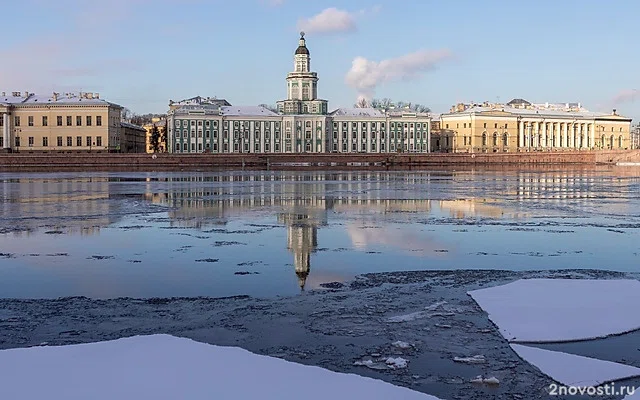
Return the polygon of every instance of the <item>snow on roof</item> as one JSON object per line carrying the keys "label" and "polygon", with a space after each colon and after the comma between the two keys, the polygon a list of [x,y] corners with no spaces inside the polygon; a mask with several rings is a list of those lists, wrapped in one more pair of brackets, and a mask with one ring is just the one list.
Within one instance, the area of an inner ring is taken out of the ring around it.
{"label": "snow on roof", "polygon": [[[474,106],[463,111],[442,114],[442,116],[450,116],[489,112],[504,112],[516,115],[529,116],[541,116],[565,118],[586,118],[609,117],[613,116],[612,114],[596,112],[592,112],[584,110],[580,111],[571,111],[542,109],[528,109],[505,106],[494,107],[478,106]],[[624,118],[617,115],[615,116],[619,118]]]}
{"label": "snow on roof", "polygon": [[181,100],[176,102],[170,101],[170,105],[177,106],[200,105],[208,105],[225,106],[229,106],[231,105],[227,100],[223,99],[219,99],[215,97],[207,97],[198,96],[187,99]]}
{"label": "snow on roof", "polygon": [[219,108],[223,116],[279,116],[278,114],[264,107],[260,106],[224,106]]}
{"label": "snow on roof", "polygon": [[386,116],[383,111],[373,108],[339,108],[330,113],[329,115],[334,116],[362,117],[380,117],[382,118]]}
{"label": "snow on roof", "polygon": [[0,351],[0,375],[3,379],[0,389],[0,399],[22,399],[63,398],[67,400],[156,399],[244,399],[315,400],[357,398],[372,400],[396,399],[413,400],[438,400],[436,397],[379,380],[353,374],[339,373],[322,368],[295,363],[278,358],[255,354],[237,347],[215,346],[188,339],[164,335],[138,336],[102,342],[62,346],[41,346]]}
{"label": "snow on roof", "polygon": [[112,105],[119,106],[100,98],[98,93],[83,92],[77,93],[54,93],[50,96],[44,95],[38,95],[33,93],[23,92],[13,92],[9,93],[3,92],[0,95],[0,103],[7,105],[27,105],[48,104],[67,105],[71,104],[76,105],[80,104],[101,105]]}

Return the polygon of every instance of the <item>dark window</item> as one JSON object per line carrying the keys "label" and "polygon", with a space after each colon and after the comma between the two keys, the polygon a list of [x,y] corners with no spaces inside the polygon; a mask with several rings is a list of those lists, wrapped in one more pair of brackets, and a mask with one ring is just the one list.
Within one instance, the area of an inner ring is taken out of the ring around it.
{"label": "dark window", "polygon": [[43,116],[42,119],[42,126],[48,126],[48,118],[47,116]]}
{"label": "dark window", "polygon": [[86,116],[86,126],[92,126],[92,117],[90,116]]}
{"label": "dark window", "polygon": [[63,140],[62,136],[58,136],[57,139],[57,146],[61,147],[63,144]]}
{"label": "dark window", "polygon": [[82,126],[82,117],[80,116],[76,116],[76,126]]}
{"label": "dark window", "polygon": [[68,126],[72,126],[72,118],[71,116],[67,116],[66,119],[66,125]]}
{"label": "dark window", "polygon": [[86,139],[86,146],[91,146],[91,136],[87,136]]}
{"label": "dark window", "polygon": [[29,147],[33,147],[34,145],[34,137],[30,136],[29,138],[28,136],[28,145]]}
{"label": "dark window", "polygon": [[18,127],[19,125],[20,127],[20,118],[19,116],[15,116],[14,119],[14,126]]}
{"label": "dark window", "polygon": [[32,116],[28,116],[28,126],[34,126],[34,117]]}
{"label": "dark window", "polygon": [[48,147],[48,137],[43,137],[42,139],[42,143],[43,147]]}
{"label": "dark window", "polygon": [[63,125],[63,121],[62,116],[57,116],[57,126],[61,126]]}
{"label": "dark window", "polygon": [[96,116],[96,126],[102,126],[102,116]]}
{"label": "dark window", "polygon": [[96,138],[96,145],[98,146],[102,146],[102,138],[103,137],[99,136],[97,137]]}
{"label": "dark window", "polygon": [[71,147],[72,145],[73,147],[73,141],[71,136],[67,136],[66,140],[67,144],[67,146]]}
{"label": "dark window", "polygon": [[20,137],[16,137],[15,140],[15,145],[16,147],[20,147]]}
{"label": "dark window", "polygon": [[77,136],[76,139],[76,146],[81,147],[82,145],[82,138],[81,136]]}

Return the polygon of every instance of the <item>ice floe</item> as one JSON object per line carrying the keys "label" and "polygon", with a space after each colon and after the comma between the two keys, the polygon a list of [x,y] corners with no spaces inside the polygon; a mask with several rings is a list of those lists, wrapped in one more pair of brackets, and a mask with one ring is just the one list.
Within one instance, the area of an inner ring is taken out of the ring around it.
{"label": "ice floe", "polygon": [[640,301],[640,280],[546,279],[525,279],[500,286],[472,291],[468,293],[489,316],[492,321],[498,326],[502,335],[511,342],[557,342],[594,339],[629,332],[640,328],[640,315],[636,308]]}
{"label": "ice floe", "polygon": [[393,342],[392,345],[393,346],[400,349],[408,349],[412,348],[412,345],[409,343],[402,341],[395,341],[397,342]]}
{"label": "ice floe", "polygon": [[388,318],[386,322],[393,323],[403,323],[425,318],[442,317],[448,317],[455,316],[456,312],[460,313],[465,311],[459,307],[453,307],[448,305],[446,301],[441,301],[425,307],[423,310]]}
{"label": "ice floe", "polygon": [[477,384],[498,385],[499,385],[500,381],[495,377],[484,378],[480,375],[470,380],[470,383]]}
{"label": "ice floe", "polygon": [[580,387],[592,387],[622,379],[640,376],[640,368],[602,360],[571,354],[516,344],[511,344],[512,349],[522,358],[556,381],[565,385]]}
{"label": "ice floe", "polygon": [[[178,399],[260,399],[297,400],[303,392],[305,399],[319,400],[350,397],[356,392],[358,398],[375,399],[405,399],[438,400],[434,397],[381,381],[350,374],[337,373],[322,368],[302,365],[275,358],[254,354],[239,348],[214,346],[168,335],[135,336],[106,342],[54,347],[37,347],[0,351],[1,399],[32,400],[51,398],[62,398],[69,400],[145,399],[150,398],[161,400]],[[400,365],[403,359],[394,359],[393,364]]]}
{"label": "ice floe", "polygon": [[482,364],[486,362],[486,358],[482,355],[473,355],[475,356],[467,357],[456,357],[454,358],[454,362],[470,364]]}

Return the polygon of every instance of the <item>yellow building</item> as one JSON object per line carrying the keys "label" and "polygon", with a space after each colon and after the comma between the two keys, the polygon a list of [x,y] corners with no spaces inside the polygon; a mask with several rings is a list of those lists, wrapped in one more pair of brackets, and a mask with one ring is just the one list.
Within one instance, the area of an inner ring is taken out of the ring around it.
{"label": "yellow building", "polygon": [[159,138],[158,141],[158,147],[157,152],[164,153],[166,152],[166,143],[167,121],[165,118],[153,118],[151,123],[143,126],[146,132],[146,136],[145,147],[147,153],[154,153],[154,147],[152,143],[152,138],[154,127],[158,129]]}
{"label": "yellow building", "polygon": [[440,116],[440,130],[433,132],[432,145],[433,151],[454,152],[510,152],[624,149],[631,149],[631,119],[618,115],[615,110],[610,114],[586,111],[579,103],[553,104],[533,104],[523,99],[515,99],[506,104],[457,104],[447,113]]}
{"label": "yellow building", "polygon": [[[1,92],[0,97],[0,148],[7,152],[30,152],[34,151],[61,152],[107,152],[120,151],[123,139],[121,120],[121,106],[101,99],[98,93],[54,93],[50,96],[43,96],[28,92]],[[141,139],[144,143],[144,134]]]}

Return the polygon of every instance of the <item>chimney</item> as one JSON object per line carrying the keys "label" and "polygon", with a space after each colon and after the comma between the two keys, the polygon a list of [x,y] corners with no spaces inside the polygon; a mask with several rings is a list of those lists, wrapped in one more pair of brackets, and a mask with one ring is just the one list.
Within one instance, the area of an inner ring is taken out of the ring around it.
{"label": "chimney", "polygon": [[53,100],[54,102],[58,101],[58,96],[59,94],[55,92],[53,92]]}
{"label": "chimney", "polygon": [[94,97],[97,99],[101,98],[99,97],[99,93],[94,93]]}
{"label": "chimney", "polygon": [[613,115],[617,115],[617,109],[613,109]]}
{"label": "chimney", "polygon": [[24,97],[27,98],[29,97],[29,91],[25,91],[24,93]]}

